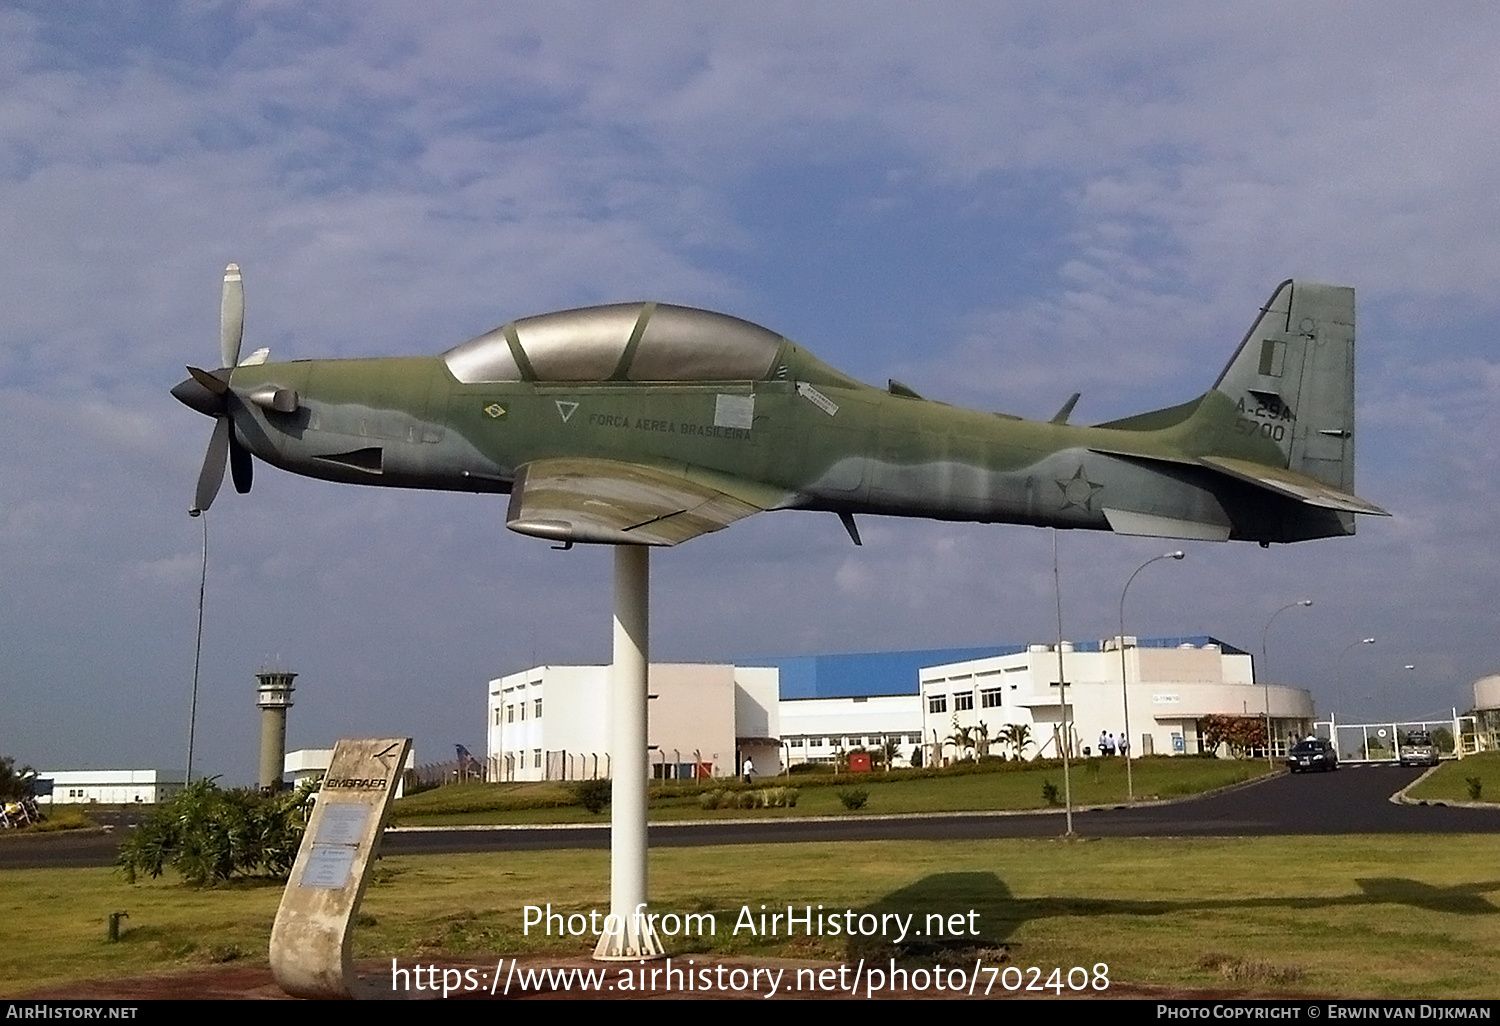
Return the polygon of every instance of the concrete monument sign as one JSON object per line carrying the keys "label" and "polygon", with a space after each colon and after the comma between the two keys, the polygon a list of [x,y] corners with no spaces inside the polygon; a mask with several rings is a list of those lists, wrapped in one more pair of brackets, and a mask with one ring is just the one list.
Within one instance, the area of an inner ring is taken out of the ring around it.
{"label": "concrete monument sign", "polygon": [[312,998],[390,997],[389,993],[357,979],[352,970],[350,947],[353,918],[364,892],[388,809],[411,743],[409,738],[346,740],[337,743],[277,914],[271,935],[270,961],[277,983],[291,995]]}

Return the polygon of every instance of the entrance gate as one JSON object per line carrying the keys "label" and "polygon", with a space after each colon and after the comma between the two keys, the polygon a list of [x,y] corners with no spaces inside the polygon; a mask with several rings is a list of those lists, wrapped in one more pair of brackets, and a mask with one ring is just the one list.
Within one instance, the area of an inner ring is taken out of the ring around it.
{"label": "entrance gate", "polygon": [[1340,763],[1394,763],[1400,760],[1402,747],[1408,734],[1415,731],[1426,731],[1437,746],[1442,759],[1462,758],[1475,752],[1475,725],[1473,716],[1461,717],[1455,714],[1450,720],[1394,721],[1353,724],[1340,724],[1331,720],[1314,722],[1315,735],[1333,740]]}

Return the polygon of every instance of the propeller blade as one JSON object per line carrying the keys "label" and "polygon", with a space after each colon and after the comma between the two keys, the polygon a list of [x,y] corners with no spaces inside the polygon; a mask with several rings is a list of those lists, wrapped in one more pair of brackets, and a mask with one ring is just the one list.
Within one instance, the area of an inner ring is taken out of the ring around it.
{"label": "propeller blade", "polygon": [[253,462],[250,452],[238,442],[231,430],[228,436],[229,458],[231,475],[236,491],[241,494],[247,494],[251,489],[253,474]]}
{"label": "propeller blade", "polygon": [[[214,417],[220,416],[225,412],[226,404],[225,394],[227,390],[218,379],[194,368],[190,368],[191,376],[178,384],[171,389],[171,394],[186,406],[207,416]],[[200,378],[201,374],[212,383],[212,387],[206,386]]]}
{"label": "propeller blade", "polygon": [[192,378],[215,395],[222,396],[228,391],[228,384],[224,379],[214,373],[188,365],[187,370]]}
{"label": "propeller blade", "polygon": [[229,446],[230,422],[227,417],[222,416],[217,418],[197,484],[194,505],[190,512],[196,514],[209,509],[222,483]]}
{"label": "propeller blade", "polygon": [[221,367],[232,368],[237,366],[243,333],[244,311],[244,301],[242,275],[238,264],[230,263],[225,270],[221,307]]}

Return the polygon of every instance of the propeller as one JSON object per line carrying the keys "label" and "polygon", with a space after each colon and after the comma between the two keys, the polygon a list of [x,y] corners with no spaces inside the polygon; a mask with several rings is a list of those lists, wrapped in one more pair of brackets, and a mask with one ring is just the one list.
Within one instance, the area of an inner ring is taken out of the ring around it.
{"label": "propeller", "polygon": [[229,387],[230,374],[238,362],[243,333],[244,311],[243,281],[239,266],[231,262],[225,270],[221,307],[221,367],[214,371],[188,366],[189,377],[173,388],[171,394],[190,408],[216,420],[198,479],[190,515],[197,516],[209,509],[220,488],[227,462],[237,491],[242,494],[250,491],[253,474],[251,454],[236,440],[232,422],[233,407],[240,401]]}

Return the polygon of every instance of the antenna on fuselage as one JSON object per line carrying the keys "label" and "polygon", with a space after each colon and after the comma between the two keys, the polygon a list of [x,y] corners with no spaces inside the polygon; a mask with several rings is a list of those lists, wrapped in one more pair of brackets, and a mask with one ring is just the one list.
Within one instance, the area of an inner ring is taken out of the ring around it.
{"label": "antenna on fuselage", "polygon": [[1060,425],[1066,424],[1071,413],[1082,394],[1075,391],[1059,410],[1051,419],[1050,423]]}

